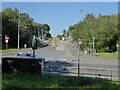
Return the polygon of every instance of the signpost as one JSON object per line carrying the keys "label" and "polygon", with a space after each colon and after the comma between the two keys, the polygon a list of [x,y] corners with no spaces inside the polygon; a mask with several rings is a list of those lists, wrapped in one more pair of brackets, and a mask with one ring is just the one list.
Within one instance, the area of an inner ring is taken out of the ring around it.
{"label": "signpost", "polygon": [[5,36],[5,40],[6,46],[6,53],[8,50],[8,42],[9,38],[6,34]]}
{"label": "signpost", "polygon": [[80,38],[78,38],[78,43],[81,44],[82,44],[82,39]]}
{"label": "signpost", "polygon": [[118,53],[119,49],[118,51],[119,46],[120,45],[116,44],[117,50],[116,55],[117,61],[119,59],[118,57]]}
{"label": "signpost", "polygon": [[80,38],[78,38],[78,78],[80,75],[80,44],[82,44],[82,39]]}

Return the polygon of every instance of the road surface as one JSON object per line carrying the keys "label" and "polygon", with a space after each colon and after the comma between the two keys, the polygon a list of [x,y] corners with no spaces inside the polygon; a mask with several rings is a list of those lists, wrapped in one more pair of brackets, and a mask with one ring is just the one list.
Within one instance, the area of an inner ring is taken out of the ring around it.
{"label": "road surface", "polygon": [[[58,39],[54,38],[53,38],[48,46],[41,48],[40,47],[37,51],[36,49],[36,56],[40,57],[44,57],[45,59],[45,67],[44,71],[45,73],[49,71],[49,66],[52,73],[55,73],[63,75],[72,75],[77,76],[78,70],[78,51],[75,45],[70,43],[66,41],[59,41]],[[87,55],[84,54],[80,52],[80,75],[96,77],[99,77],[111,79],[111,75],[112,75],[112,79],[117,80],[118,78],[118,61],[114,60],[103,59],[94,57]],[[31,49],[30,49],[23,51],[25,52],[32,53]],[[103,77],[100,75],[109,75],[109,77],[103,76]],[[11,54],[13,55],[17,54],[15,53],[17,52],[13,53]],[[4,54],[4,56],[9,56],[6,54]],[[85,75],[86,72],[89,75]],[[65,72],[66,73],[61,73],[61,72]],[[114,77],[115,76],[117,77]]]}
{"label": "road surface", "polygon": [[[62,71],[69,72],[66,74],[71,74],[70,72],[76,73],[77,76],[78,68],[77,70],[78,66],[78,60],[77,55],[78,57],[78,53],[77,49],[73,48],[73,51],[76,51],[76,54],[73,56],[70,51],[71,51],[72,48],[69,43],[65,42],[62,42],[57,39],[54,38],[51,42],[48,47],[43,48],[36,51],[37,56],[41,56],[46,58],[46,62],[47,62],[46,66],[51,66],[51,71],[53,72],[57,71],[58,72]],[[112,72],[112,76],[117,76],[118,78],[118,61],[114,60],[110,60],[106,59],[97,58],[87,55],[86,55],[82,53],[80,53],[80,73],[85,73],[92,74],[90,73],[94,74],[109,75],[109,79],[110,77]],[[115,77],[115,78],[113,77],[112,79],[119,79]],[[47,68],[46,70],[48,70]]]}

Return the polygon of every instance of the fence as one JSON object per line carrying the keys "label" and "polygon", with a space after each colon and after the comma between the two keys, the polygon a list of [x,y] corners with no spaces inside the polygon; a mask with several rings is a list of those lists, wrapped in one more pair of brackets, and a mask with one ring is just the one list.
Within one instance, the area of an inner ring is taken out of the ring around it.
{"label": "fence", "polygon": [[[97,77],[111,80],[111,82],[114,78],[114,80],[118,80],[118,71],[116,70],[112,70],[98,69],[94,68],[96,69],[92,68],[86,68],[80,67],[80,74],[79,72],[80,76],[93,77]],[[46,74],[50,76],[52,75],[56,75],[71,76],[78,76],[78,68],[73,67],[69,68],[65,68],[65,67],[60,68],[52,66],[47,66],[44,68],[48,68],[44,71],[44,74]]]}

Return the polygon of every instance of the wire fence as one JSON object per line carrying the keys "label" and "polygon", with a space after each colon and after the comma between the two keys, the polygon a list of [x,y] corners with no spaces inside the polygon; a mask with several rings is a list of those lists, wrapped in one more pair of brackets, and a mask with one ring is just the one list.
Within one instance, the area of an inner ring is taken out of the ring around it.
{"label": "wire fence", "polygon": [[52,66],[45,66],[46,70],[45,69],[44,74],[46,74],[50,76],[53,75],[57,75],[70,76],[74,76],[79,77],[78,74],[78,70],[80,70],[79,73],[80,76],[91,77],[96,77],[101,78],[108,79],[112,81],[113,80],[118,80],[118,71],[116,70],[100,69],[92,68],[79,67],[81,68],[79,69],[76,67],[69,67],[71,68],[62,67],[60,68]]}

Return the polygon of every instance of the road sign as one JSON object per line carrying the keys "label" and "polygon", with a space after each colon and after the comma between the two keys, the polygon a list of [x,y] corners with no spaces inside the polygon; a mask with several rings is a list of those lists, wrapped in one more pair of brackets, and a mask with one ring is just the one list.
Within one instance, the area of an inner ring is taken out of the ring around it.
{"label": "road sign", "polygon": [[9,40],[9,37],[7,36],[5,36],[5,40]]}
{"label": "road sign", "polygon": [[82,39],[80,38],[78,38],[78,43],[81,44],[82,44]]}
{"label": "road sign", "polygon": [[9,38],[6,34],[5,37],[5,43],[8,43]]}

